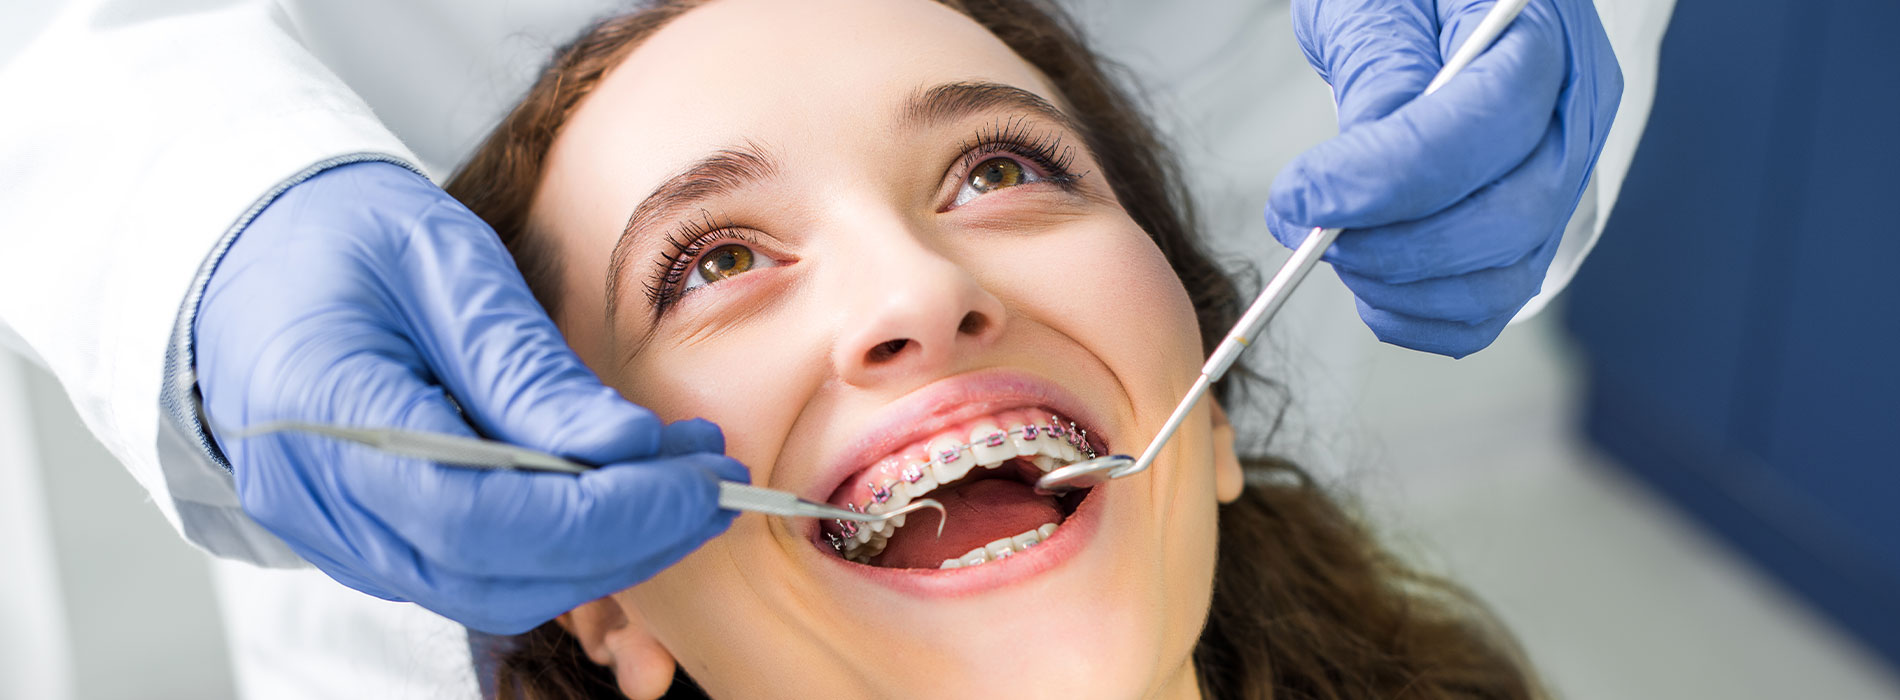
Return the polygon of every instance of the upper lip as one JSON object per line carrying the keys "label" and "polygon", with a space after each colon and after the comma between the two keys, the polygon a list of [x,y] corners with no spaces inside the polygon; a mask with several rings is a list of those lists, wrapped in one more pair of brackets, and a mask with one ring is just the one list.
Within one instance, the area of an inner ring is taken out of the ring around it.
{"label": "upper lip", "polygon": [[896,449],[960,423],[1013,408],[1041,407],[1084,426],[1098,426],[1094,410],[1067,390],[1046,379],[1016,370],[993,369],[971,372],[941,379],[918,389],[877,413],[863,429],[826,463],[817,483],[821,488],[808,496],[820,501],[826,500],[846,479],[870,467]]}

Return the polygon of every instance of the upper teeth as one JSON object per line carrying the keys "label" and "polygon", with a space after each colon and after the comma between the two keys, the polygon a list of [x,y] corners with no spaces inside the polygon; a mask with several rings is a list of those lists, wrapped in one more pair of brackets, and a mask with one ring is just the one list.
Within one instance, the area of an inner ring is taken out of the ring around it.
{"label": "upper teeth", "polygon": [[[994,468],[1016,457],[1027,457],[1044,473],[1064,465],[1096,456],[1086,440],[1086,433],[1058,417],[1046,423],[1021,423],[1006,427],[993,422],[977,423],[965,442],[945,437],[926,444],[925,458],[905,466],[899,478],[867,483],[873,498],[860,507],[865,513],[879,514],[900,508],[944,484],[960,480],[976,467]],[[832,543],[846,557],[863,563],[882,552],[892,533],[906,522],[906,515],[882,522],[858,523],[853,527],[844,527],[849,521],[839,521],[842,536]]]}

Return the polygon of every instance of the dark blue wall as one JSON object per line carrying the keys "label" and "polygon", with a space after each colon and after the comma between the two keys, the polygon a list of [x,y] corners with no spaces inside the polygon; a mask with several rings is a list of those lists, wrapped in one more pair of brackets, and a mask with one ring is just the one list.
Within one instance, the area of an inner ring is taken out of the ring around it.
{"label": "dark blue wall", "polygon": [[1568,322],[1586,350],[1591,375],[1588,431],[1625,465],[1900,665],[1900,2],[1885,0],[1679,0],[1664,48],[1654,113],[1604,238],[1571,287]]}

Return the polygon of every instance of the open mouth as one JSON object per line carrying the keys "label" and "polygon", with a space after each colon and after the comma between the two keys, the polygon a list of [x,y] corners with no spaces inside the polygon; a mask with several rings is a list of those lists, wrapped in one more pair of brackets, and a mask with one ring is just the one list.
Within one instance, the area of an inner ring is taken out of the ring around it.
{"label": "open mouth", "polygon": [[897,450],[844,482],[829,499],[835,505],[875,514],[899,508],[919,498],[932,498],[942,503],[948,516],[940,538],[936,533],[940,516],[934,511],[919,511],[879,523],[827,522],[820,529],[826,548],[851,561],[883,568],[946,569],[977,566],[1017,555],[1051,537],[1087,496],[1087,488],[1058,496],[1038,494],[1033,488],[1038,477],[1057,468],[1107,453],[1107,445],[1083,427],[1044,408],[1012,409],[963,423]]}

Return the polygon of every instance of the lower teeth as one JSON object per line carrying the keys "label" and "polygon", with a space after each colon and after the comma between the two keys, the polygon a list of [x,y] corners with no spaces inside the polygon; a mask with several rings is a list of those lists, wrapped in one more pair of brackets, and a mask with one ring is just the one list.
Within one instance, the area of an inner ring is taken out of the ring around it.
{"label": "lower teeth", "polygon": [[944,560],[939,569],[953,569],[974,566],[1003,559],[1023,552],[1049,538],[1057,529],[1057,523],[1047,523],[1037,528],[1012,537],[1001,538],[969,552],[957,558]]}

